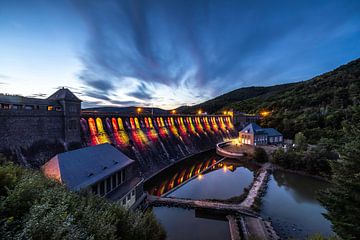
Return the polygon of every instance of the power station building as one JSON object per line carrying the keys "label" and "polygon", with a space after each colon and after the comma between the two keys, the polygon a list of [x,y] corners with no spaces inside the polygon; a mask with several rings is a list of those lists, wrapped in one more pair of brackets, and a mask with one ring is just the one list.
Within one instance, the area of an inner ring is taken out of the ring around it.
{"label": "power station building", "polygon": [[47,177],[54,179],[63,184],[72,191],[86,191],[91,192],[96,195],[105,197],[114,201],[117,201],[126,208],[130,208],[135,206],[142,201],[145,196],[143,192],[143,179],[138,177],[134,164],[136,162],[129,158],[110,144],[102,144],[83,148],[58,154],[51,159],[40,168]]}
{"label": "power station building", "polygon": [[255,123],[250,123],[244,128],[239,132],[239,137],[240,143],[244,144],[255,145],[280,144],[284,143],[283,142],[283,135],[275,129],[273,128],[262,128],[258,125]]}

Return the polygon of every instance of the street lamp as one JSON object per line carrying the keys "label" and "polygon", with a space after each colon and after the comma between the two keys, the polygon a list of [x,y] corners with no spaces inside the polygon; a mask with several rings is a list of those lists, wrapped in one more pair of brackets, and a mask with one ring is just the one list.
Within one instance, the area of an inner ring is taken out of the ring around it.
{"label": "street lamp", "polygon": [[171,111],[171,114],[175,114],[176,112],[175,108],[174,110]]}
{"label": "street lamp", "polygon": [[142,108],[138,107],[137,109],[137,113],[140,114],[142,110]]}
{"label": "street lamp", "polygon": [[197,115],[201,115],[202,113],[203,112],[199,109],[197,113],[199,114]]}

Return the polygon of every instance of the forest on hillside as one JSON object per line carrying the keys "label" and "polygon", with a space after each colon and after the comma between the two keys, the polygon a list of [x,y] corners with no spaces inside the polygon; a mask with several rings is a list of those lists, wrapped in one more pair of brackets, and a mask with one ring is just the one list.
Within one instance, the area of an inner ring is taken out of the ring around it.
{"label": "forest on hillside", "polygon": [[283,133],[286,138],[293,138],[297,132],[303,132],[307,138],[311,143],[315,143],[322,137],[333,139],[340,139],[345,133],[343,130],[343,123],[348,122],[350,124],[360,120],[360,116],[357,114],[360,101],[360,58],[331,71],[309,80],[292,84],[287,84],[268,87],[254,87],[238,89],[196,106],[179,108],[184,112],[192,112],[199,108],[201,108],[209,113],[220,113],[226,110],[233,109],[234,111],[250,113],[258,113],[264,110],[271,111],[270,115],[262,120],[261,125],[265,127],[272,127],[276,128]]}

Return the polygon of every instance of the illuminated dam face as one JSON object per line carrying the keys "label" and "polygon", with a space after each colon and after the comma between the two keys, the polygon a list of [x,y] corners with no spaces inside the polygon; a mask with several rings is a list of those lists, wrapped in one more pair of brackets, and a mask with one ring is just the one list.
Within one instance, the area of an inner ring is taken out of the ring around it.
{"label": "illuminated dam face", "polygon": [[135,116],[131,117],[113,116],[108,117],[107,116],[83,115],[80,121],[81,125],[83,143],[88,146],[106,143],[110,143],[114,145],[130,157],[137,160],[142,170],[148,172],[153,166],[158,167],[165,166],[175,160],[212,147],[217,143],[235,137],[237,134],[229,116],[181,116],[177,115],[165,116]]}

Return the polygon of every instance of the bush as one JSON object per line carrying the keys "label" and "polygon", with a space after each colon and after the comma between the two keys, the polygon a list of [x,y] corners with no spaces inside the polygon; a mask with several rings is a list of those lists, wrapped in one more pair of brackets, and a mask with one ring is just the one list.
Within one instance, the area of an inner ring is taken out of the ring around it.
{"label": "bush", "polygon": [[263,163],[268,162],[268,156],[266,152],[263,148],[259,147],[255,147],[254,154],[254,160],[257,162]]}
{"label": "bush", "polygon": [[61,185],[54,181],[45,178],[39,172],[22,168],[12,164],[6,165],[0,165],[0,236],[4,239],[122,239],[126,240],[135,239],[165,239],[165,233],[151,212],[131,212],[125,209],[116,203],[109,202],[102,198],[89,194],[81,194],[70,192]]}

